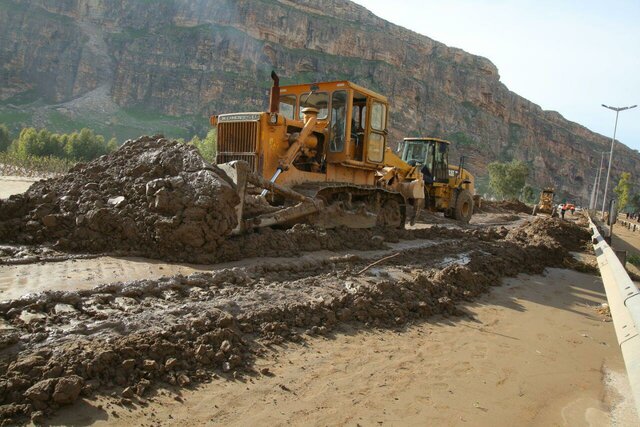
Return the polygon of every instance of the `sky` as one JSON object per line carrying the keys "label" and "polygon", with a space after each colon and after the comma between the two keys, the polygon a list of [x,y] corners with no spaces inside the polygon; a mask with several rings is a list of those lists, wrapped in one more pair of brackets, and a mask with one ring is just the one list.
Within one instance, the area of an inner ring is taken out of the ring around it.
{"label": "sky", "polygon": [[[548,110],[557,111],[565,117],[609,138],[613,135],[616,113],[601,106],[601,104],[618,107],[640,104],[640,0],[393,0],[354,0],[382,18],[446,44],[489,59],[497,66],[503,83],[511,90]],[[631,110],[620,112],[616,140],[640,151],[640,106]]]}

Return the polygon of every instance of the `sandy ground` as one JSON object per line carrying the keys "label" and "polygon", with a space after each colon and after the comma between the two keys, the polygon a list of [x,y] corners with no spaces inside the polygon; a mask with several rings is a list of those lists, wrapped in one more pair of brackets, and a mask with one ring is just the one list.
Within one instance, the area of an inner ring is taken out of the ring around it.
{"label": "sandy ground", "polygon": [[38,181],[38,179],[24,177],[14,176],[2,176],[0,179],[0,199],[7,198],[11,195],[25,192],[34,182]]}
{"label": "sandy ground", "polygon": [[600,280],[596,277],[560,269],[551,269],[546,276],[522,276],[512,279],[477,301],[466,306],[468,317],[437,318],[401,331],[378,331],[358,332],[346,328],[331,338],[311,338],[306,345],[275,349],[278,353],[277,358],[259,362],[258,367],[268,367],[274,375],[241,381],[218,380],[194,390],[183,392],[179,401],[161,391],[147,407],[132,410],[109,404],[106,400],[80,403],[59,413],[52,424],[147,425],[363,425],[511,426],[516,425],[553,426],[582,426],[637,425],[632,403],[622,397],[629,394],[622,358],[617,346],[612,324],[604,321],[594,308],[605,300]]}

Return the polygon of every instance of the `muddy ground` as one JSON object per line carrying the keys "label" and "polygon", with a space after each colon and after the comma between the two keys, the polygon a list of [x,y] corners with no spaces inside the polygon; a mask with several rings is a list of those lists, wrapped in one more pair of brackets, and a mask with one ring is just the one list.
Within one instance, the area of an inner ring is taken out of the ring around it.
{"label": "muddy ground", "polygon": [[634,407],[613,327],[597,309],[606,300],[598,277],[563,269],[547,269],[544,275],[521,275],[503,280],[503,284],[471,302],[461,303],[462,316],[436,316],[398,328],[356,328],[344,323],[325,336],[306,336],[302,344],[283,344],[256,361],[255,370],[269,369],[269,375],[247,375],[234,380],[215,380],[190,389],[159,389],[147,396],[145,404],[122,406],[109,397],[97,397],[60,410],[51,420],[52,425],[200,425],[233,426],[261,425],[278,426],[373,425],[494,427],[499,426],[578,426],[603,427],[639,425],[633,413]]}
{"label": "muddy ground", "polygon": [[[381,251],[375,257],[360,251],[338,255],[276,261],[153,279],[105,284],[91,289],[43,292],[0,302],[2,325],[0,371],[1,416],[5,425],[26,420],[43,421],[58,408],[84,396],[110,396],[120,405],[142,405],[156,386],[188,387],[220,377],[239,378],[249,375],[270,375],[269,370],[258,371],[254,365],[256,358],[270,355],[272,345],[301,341],[310,335],[326,335],[340,325],[348,324],[357,329],[394,328],[436,315],[454,316],[459,314],[458,302],[472,300],[500,283],[502,277],[525,273],[540,273],[547,267],[577,266],[568,250],[585,250],[590,235],[584,228],[559,220],[539,219],[527,221],[520,218],[509,226],[478,226],[467,229],[434,227],[397,232],[368,231],[368,244]],[[336,230],[328,232],[300,226],[292,230],[268,232],[269,240],[285,244],[272,246],[271,255],[288,255],[327,248],[321,242],[363,239],[362,231]],[[415,243],[392,247],[394,241]]]}
{"label": "muddy ground", "polygon": [[127,142],[115,153],[73,168],[67,175],[34,183],[26,192],[0,202],[0,425],[46,422],[60,408],[85,397],[128,408],[147,405],[158,389],[181,390],[210,382],[272,376],[270,369],[255,362],[278,356],[278,346],[304,342],[313,336],[328,336],[345,326],[355,331],[391,330],[419,323],[432,316],[460,316],[460,303],[475,300],[508,277],[523,273],[540,274],[550,267],[570,268],[593,273],[594,265],[577,261],[571,252],[591,251],[585,219],[573,221],[528,216],[526,206],[513,202],[489,205],[467,226],[424,212],[419,223],[408,229],[320,229],[300,224],[286,230],[265,229],[238,237],[229,236],[237,221],[233,209],[238,197],[223,171],[205,162],[193,148],[157,136]]}

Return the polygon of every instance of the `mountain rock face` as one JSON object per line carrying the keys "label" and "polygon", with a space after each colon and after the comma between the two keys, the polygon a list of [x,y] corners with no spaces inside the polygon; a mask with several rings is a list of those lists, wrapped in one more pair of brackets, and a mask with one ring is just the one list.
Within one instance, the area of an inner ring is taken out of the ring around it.
{"label": "mountain rock face", "polygon": [[[608,149],[610,140],[562,117],[557,112],[549,112],[508,90],[501,82],[497,68],[488,60],[448,46],[380,19],[362,7],[346,0],[45,0],[1,0],[0,5],[0,101],[10,105],[16,98],[36,99],[39,104],[62,106],[64,113],[81,116],[88,111],[108,114],[121,107],[171,116],[207,116],[213,113],[266,109],[270,70],[279,72],[283,84],[348,79],[390,97],[390,135],[395,144],[405,136],[440,136],[454,141],[453,163],[461,152],[473,174],[484,176],[490,161],[519,159],[529,163],[532,173],[530,180],[535,187],[554,185],[561,195],[587,201],[600,159],[600,152]],[[623,170],[640,175],[640,154],[620,144],[616,152],[613,174],[615,179]]]}

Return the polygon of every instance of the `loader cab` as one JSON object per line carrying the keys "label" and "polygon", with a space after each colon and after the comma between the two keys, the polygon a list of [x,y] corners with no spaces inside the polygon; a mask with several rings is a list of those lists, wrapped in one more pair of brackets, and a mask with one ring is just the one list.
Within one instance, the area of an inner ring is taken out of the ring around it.
{"label": "loader cab", "polygon": [[431,176],[434,183],[449,183],[449,173],[448,156],[450,142],[434,138],[405,138],[403,144],[402,159],[406,162],[413,165],[420,165],[420,169],[426,172]]}

